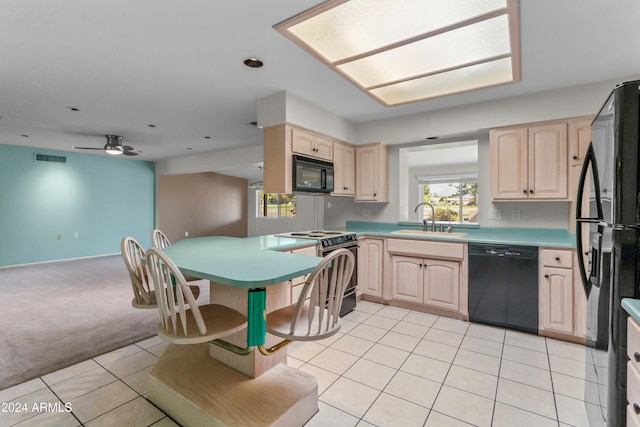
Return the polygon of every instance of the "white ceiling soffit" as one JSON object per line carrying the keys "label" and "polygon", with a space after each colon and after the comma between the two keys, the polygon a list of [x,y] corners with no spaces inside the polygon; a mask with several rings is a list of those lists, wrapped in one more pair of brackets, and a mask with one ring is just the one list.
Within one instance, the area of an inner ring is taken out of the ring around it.
{"label": "white ceiling soffit", "polygon": [[478,1],[458,0],[331,0],[275,26],[277,30],[384,105],[393,106],[489,87],[520,81],[519,13],[517,0],[482,0]]}

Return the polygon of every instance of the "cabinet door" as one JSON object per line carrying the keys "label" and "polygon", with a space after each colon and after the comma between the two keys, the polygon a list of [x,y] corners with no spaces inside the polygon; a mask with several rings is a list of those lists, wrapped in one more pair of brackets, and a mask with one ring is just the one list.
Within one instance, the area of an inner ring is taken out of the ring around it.
{"label": "cabinet door", "polygon": [[424,277],[424,303],[430,306],[448,309],[458,312],[459,308],[460,274],[460,266],[458,262],[437,260],[425,260]]}
{"label": "cabinet door", "polygon": [[[297,277],[290,280],[291,290],[290,303],[292,304],[297,302],[303,286],[307,279],[309,274]],[[315,246],[311,246],[292,250],[291,253],[299,254],[309,256],[317,256],[317,250]]]}
{"label": "cabinet door", "polygon": [[569,269],[552,268],[544,267],[540,278],[539,299],[540,297],[539,314],[539,328],[543,330],[559,332],[569,334],[573,334],[574,330],[574,312],[573,271]]}
{"label": "cabinet door", "polygon": [[529,128],[528,139],[529,163],[528,172],[529,194],[529,199],[567,199],[568,168],[567,157],[567,123],[559,123],[533,127]]}
{"label": "cabinet door", "polygon": [[318,137],[314,137],[314,144],[315,154],[313,154],[314,157],[330,161],[333,159],[333,141],[326,139]]}
{"label": "cabinet door", "polygon": [[376,171],[378,151],[375,147],[356,148],[356,168],[357,172],[356,179],[356,192],[355,199],[361,201],[375,201],[377,196],[377,185],[378,181]]}
{"label": "cabinet door", "polygon": [[383,252],[383,241],[380,239],[363,239],[360,243],[358,250],[357,276],[358,282],[358,288],[365,294],[380,297],[382,296]]}
{"label": "cabinet door", "polygon": [[527,199],[529,190],[528,183],[528,146],[527,141],[528,137],[527,128],[516,128],[503,130],[491,130],[490,135],[490,170],[491,192],[492,199]]}
{"label": "cabinet door", "polygon": [[399,256],[392,256],[392,298],[395,299],[419,303],[423,304],[423,260],[419,258]]}
{"label": "cabinet door", "polygon": [[314,157],[316,156],[315,151],[315,144],[313,135],[296,129],[292,129],[292,138],[291,142],[292,146],[292,152],[309,156]]}
{"label": "cabinet door", "polygon": [[355,176],[354,172],[355,164],[355,151],[352,147],[339,143],[335,143],[333,147],[334,179],[334,192],[331,194],[340,195],[354,195],[354,182]]}
{"label": "cabinet door", "polygon": [[581,166],[583,162],[586,151],[591,140],[591,126],[592,118],[585,118],[569,121],[568,137],[569,141],[569,146],[570,166]]}

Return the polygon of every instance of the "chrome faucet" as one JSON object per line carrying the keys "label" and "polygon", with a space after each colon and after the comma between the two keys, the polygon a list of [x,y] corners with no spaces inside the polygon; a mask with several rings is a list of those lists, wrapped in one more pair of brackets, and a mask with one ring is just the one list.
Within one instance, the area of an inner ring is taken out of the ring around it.
{"label": "chrome faucet", "polygon": [[[436,231],[435,222],[435,211],[433,205],[427,202],[424,202],[419,204],[415,207],[414,212],[417,212],[418,208],[423,205],[428,205],[431,209],[432,213],[431,222],[431,231],[434,232]],[[427,232],[427,219],[423,219],[423,231]]]}

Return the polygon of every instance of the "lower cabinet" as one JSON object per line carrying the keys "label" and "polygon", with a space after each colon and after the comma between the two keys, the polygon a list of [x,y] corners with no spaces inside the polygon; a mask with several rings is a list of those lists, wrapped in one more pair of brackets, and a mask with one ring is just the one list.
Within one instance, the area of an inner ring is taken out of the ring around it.
{"label": "lower cabinet", "polygon": [[360,240],[358,249],[357,272],[357,284],[358,288],[363,295],[368,295],[376,297],[382,297],[383,271],[384,239],[365,238]]}
{"label": "lower cabinet", "polygon": [[627,426],[640,426],[640,325],[631,316],[627,320],[627,356],[629,360],[627,363]]}
{"label": "lower cabinet", "polygon": [[560,337],[566,337],[584,339],[586,331],[586,298],[579,278],[574,270],[576,258],[575,250],[566,250],[541,248],[539,255],[539,334],[544,335],[553,335],[560,334]]}
{"label": "lower cabinet", "polygon": [[388,276],[391,286],[390,296],[392,300],[418,304],[427,309],[433,309],[439,312],[446,312],[467,315],[466,300],[466,244],[435,241],[388,239],[387,244],[390,272]]}
{"label": "lower cabinet", "polygon": [[[302,288],[307,279],[309,275],[308,274],[290,280],[290,292],[289,305],[297,302],[301,292],[302,292]],[[311,246],[292,250],[291,253],[300,254],[310,256],[316,256],[317,253],[316,246]]]}
{"label": "lower cabinet", "polygon": [[460,307],[459,301],[460,279],[460,262],[432,259],[427,259],[403,256],[392,256],[392,295],[393,299],[413,302],[436,308],[458,311]]}

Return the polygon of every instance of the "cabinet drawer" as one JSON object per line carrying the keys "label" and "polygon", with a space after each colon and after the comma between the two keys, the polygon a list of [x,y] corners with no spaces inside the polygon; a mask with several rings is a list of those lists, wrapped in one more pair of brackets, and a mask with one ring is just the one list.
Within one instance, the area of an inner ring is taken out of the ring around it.
{"label": "cabinet drawer", "polygon": [[636,414],[632,403],[630,403],[627,407],[627,427],[640,427],[640,415]]}
{"label": "cabinet drawer", "polygon": [[543,265],[547,267],[573,268],[573,252],[565,250],[559,250],[543,249],[541,254],[542,260]]}
{"label": "cabinet drawer", "polygon": [[387,249],[389,253],[393,253],[420,256],[421,257],[455,259],[463,259],[464,255],[464,244],[460,243],[451,243],[431,241],[425,241],[405,239],[388,239],[387,244]]}
{"label": "cabinet drawer", "polygon": [[636,405],[640,411],[640,374],[633,365],[632,362],[627,362],[627,401],[629,402],[629,406],[637,423],[639,420],[640,415],[635,412]]}
{"label": "cabinet drawer", "polygon": [[633,365],[640,371],[640,326],[632,317],[628,317],[627,322],[627,355]]}
{"label": "cabinet drawer", "polygon": [[311,246],[310,246],[291,250],[291,253],[299,254],[309,256],[316,256],[317,254],[317,249],[315,245]]}

